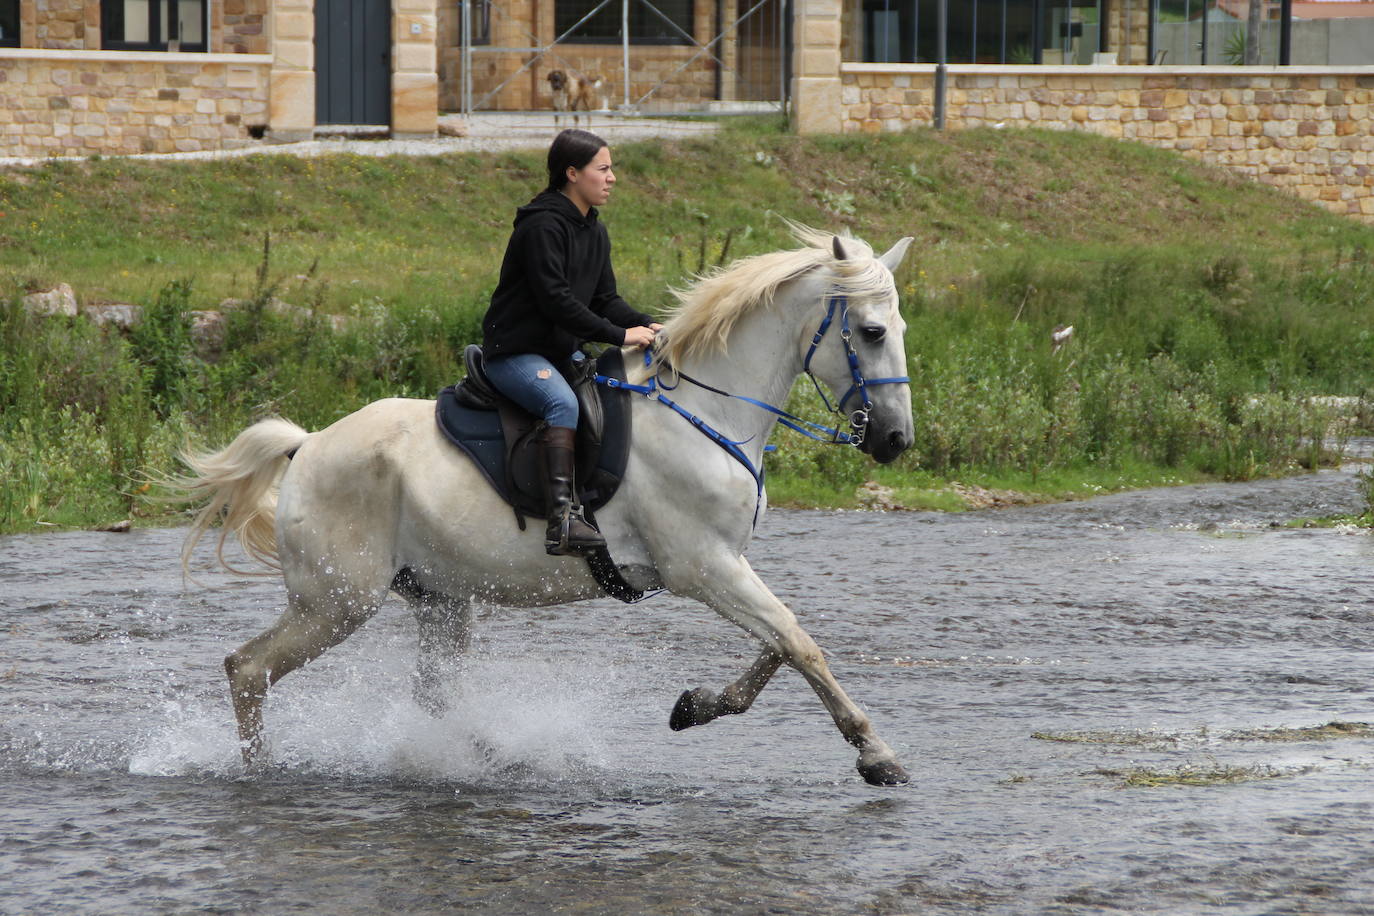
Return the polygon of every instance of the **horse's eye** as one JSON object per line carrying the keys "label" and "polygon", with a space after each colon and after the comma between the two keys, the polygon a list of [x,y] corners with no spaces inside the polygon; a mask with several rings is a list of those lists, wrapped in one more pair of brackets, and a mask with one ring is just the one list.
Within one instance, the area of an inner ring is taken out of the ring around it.
{"label": "horse's eye", "polygon": [[860,328],[860,333],[865,341],[871,343],[875,343],[882,340],[886,332],[886,327],[879,325],[865,325]]}

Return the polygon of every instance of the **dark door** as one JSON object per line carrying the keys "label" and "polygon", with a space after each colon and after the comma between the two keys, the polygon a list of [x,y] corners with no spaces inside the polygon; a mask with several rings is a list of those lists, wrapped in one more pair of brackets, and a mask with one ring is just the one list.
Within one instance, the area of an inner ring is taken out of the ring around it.
{"label": "dark door", "polygon": [[390,69],[391,17],[390,0],[315,0],[316,68],[316,123],[323,124],[389,125],[390,121]]}

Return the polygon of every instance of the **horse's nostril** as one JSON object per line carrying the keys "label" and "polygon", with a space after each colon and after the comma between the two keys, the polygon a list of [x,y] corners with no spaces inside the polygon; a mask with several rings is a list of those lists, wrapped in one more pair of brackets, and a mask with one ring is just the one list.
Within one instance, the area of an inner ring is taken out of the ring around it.
{"label": "horse's nostril", "polygon": [[889,433],[889,444],[894,451],[899,452],[905,450],[909,444],[905,435],[902,431],[896,430]]}

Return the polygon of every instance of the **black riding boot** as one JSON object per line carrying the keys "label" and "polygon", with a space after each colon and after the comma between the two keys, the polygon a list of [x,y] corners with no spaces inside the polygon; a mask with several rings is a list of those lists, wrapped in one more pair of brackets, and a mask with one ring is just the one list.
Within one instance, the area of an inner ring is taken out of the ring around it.
{"label": "black riding boot", "polygon": [[545,542],[546,552],[551,555],[585,555],[605,545],[605,540],[597,530],[584,519],[581,507],[577,504],[574,489],[575,448],[575,431],[560,427],[547,427],[541,440],[545,472],[546,497],[549,508],[549,520]]}

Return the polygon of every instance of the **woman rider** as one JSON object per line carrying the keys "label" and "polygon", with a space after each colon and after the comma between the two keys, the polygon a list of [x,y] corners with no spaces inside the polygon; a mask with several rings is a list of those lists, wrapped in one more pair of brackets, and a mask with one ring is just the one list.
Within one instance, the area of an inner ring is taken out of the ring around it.
{"label": "woman rider", "polygon": [[574,491],[574,443],[579,411],[577,399],[559,367],[567,367],[584,341],[641,348],[650,344],[661,325],[627,304],[618,294],[611,264],[609,237],[595,207],[606,204],[615,181],[609,148],[603,140],[586,130],[568,129],[557,135],[548,152],[549,186],[517,212],[497,285],[483,321],[483,353],[487,377],[503,394],[547,423],[540,440],[550,515],[545,544],[549,555],[582,555],[606,544],[601,535],[583,516]]}

